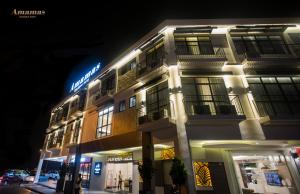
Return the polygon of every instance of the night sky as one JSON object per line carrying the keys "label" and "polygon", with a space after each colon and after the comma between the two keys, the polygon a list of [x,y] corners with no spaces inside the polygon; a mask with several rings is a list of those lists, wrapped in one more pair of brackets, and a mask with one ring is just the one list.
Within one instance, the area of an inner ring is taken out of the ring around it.
{"label": "night sky", "polygon": [[[231,18],[264,17],[300,17],[299,8],[295,2],[281,1],[240,1],[236,3],[209,1],[181,1],[157,2],[148,0],[136,2],[132,1],[98,1],[98,5],[83,1],[77,5],[74,0],[64,5],[51,1],[35,2],[13,1],[9,4],[0,5],[0,36],[1,100],[0,153],[0,170],[8,168],[33,168],[37,166],[39,151],[43,143],[45,130],[47,128],[51,109],[65,94],[65,84],[71,72],[75,69],[81,69],[83,60],[91,56],[97,56],[106,64],[149,31],[165,19],[180,19]],[[31,19],[19,19],[10,14],[15,9],[42,9],[46,10],[46,15]]]}

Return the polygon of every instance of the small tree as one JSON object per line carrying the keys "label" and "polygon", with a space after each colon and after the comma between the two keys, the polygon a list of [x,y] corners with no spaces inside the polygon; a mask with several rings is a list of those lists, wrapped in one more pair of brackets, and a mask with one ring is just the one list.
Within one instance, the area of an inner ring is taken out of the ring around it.
{"label": "small tree", "polygon": [[144,192],[150,191],[151,189],[151,182],[152,176],[154,172],[154,167],[153,169],[152,161],[149,159],[144,159],[143,163],[139,163],[138,168],[138,170],[140,175],[143,180],[143,188]]}
{"label": "small tree", "polygon": [[187,173],[184,164],[180,159],[174,157],[171,169],[169,173],[169,174],[171,177],[173,184],[176,185],[177,190],[181,193],[181,186],[184,185],[187,178]]}

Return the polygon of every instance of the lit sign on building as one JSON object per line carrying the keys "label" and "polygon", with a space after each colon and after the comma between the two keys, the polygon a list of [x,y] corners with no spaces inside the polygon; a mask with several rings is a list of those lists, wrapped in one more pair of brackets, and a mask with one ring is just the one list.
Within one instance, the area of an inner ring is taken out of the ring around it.
{"label": "lit sign on building", "polygon": [[132,153],[127,153],[125,154],[113,156],[108,156],[107,158],[107,162],[120,162],[131,161],[133,160],[133,156]]}
{"label": "lit sign on building", "polygon": [[75,82],[73,82],[71,88],[69,92],[74,92],[78,91],[81,87],[89,82],[91,77],[97,72],[100,70],[100,63],[99,63],[95,66],[83,76]]}
{"label": "lit sign on building", "polygon": [[94,175],[101,175],[102,163],[103,162],[95,162],[94,173]]}
{"label": "lit sign on building", "polygon": [[212,182],[211,175],[209,167],[209,163],[207,162],[194,161],[193,164],[195,180],[196,190],[213,190],[213,186]]}

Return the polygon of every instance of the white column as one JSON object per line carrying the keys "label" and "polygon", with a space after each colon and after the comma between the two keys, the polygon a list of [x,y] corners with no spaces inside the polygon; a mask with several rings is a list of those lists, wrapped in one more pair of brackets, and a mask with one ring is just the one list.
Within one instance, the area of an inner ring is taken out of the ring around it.
{"label": "white column", "polygon": [[34,181],[34,183],[38,183],[39,178],[40,176],[40,174],[42,167],[43,162],[45,155],[43,151],[41,154],[41,157],[40,157],[38,165],[37,170]]}
{"label": "white column", "polygon": [[239,102],[242,108],[243,112],[246,117],[247,118],[239,123],[241,136],[243,140],[264,140],[265,138],[263,130],[261,125],[259,122],[259,115],[254,105],[250,95],[247,90],[249,86],[245,77],[245,73],[244,73],[242,65],[224,65],[222,69],[224,71],[229,71],[233,72],[233,75],[227,75],[223,76],[226,88],[231,88],[230,94],[239,97],[233,103]]}
{"label": "white column", "polygon": [[190,194],[195,194],[194,177],[190,149],[189,142],[185,126],[186,119],[186,115],[183,102],[183,95],[181,91],[182,86],[181,83],[181,79],[179,73],[179,69],[177,64],[177,60],[175,50],[175,45],[173,33],[174,29],[169,28],[164,31],[165,34],[164,43],[166,54],[166,60],[169,67],[169,73],[168,84],[170,92],[170,101],[172,101],[174,105],[174,114],[176,122],[177,130],[177,136],[179,148],[180,158],[182,159],[188,174],[187,180],[188,192]]}

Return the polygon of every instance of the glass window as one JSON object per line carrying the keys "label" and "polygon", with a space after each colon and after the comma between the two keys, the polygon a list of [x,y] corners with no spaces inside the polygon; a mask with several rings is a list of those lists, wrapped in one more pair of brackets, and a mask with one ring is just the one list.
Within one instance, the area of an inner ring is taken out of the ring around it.
{"label": "glass window", "polygon": [[300,113],[299,109],[300,103],[300,91],[297,83],[293,82],[298,77],[293,77],[291,80],[291,77],[261,77],[259,78],[247,78],[248,84],[249,82],[249,87],[252,93],[255,100],[256,106],[260,116],[278,116],[299,115]]}
{"label": "glass window", "polygon": [[232,39],[235,45],[238,54],[247,54],[247,56],[253,57],[257,57],[257,55],[262,54],[288,54],[290,53],[282,37],[278,35],[272,36],[262,35],[252,36],[245,35],[241,36],[233,36]]}
{"label": "glass window", "polygon": [[169,98],[168,83],[166,82],[164,82],[151,88],[146,91],[146,103],[147,116],[148,114],[150,118],[155,119],[155,117],[157,117],[161,118],[168,115],[165,115],[165,113],[169,111]]}
{"label": "glass window", "polygon": [[136,105],[136,96],[132,96],[131,98],[130,96],[129,103],[129,108],[137,106]]}
{"label": "glass window", "polygon": [[202,37],[198,37],[199,45],[200,53],[203,55],[213,55],[215,54],[214,51],[212,44],[209,37],[207,36],[203,37],[205,36],[200,36]]}
{"label": "glass window", "polygon": [[112,120],[113,110],[113,106],[109,106],[104,108],[99,111],[98,122],[97,135],[98,139],[99,137],[103,137],[107,136],[111,134],[111,128]]}
{"label": "glass window", "polygon": [[[222,77],[197,77],[199,78],[182,78],[184,99],[187,113],[191,115],[200,114],[209,114],[213,115],[220,114],[225,114],[227,109],[231,114],[235,114],[235,110],[232,109],[232,102],[234,102],[236,108],[241,108],[239,103],[238,98],[230,102],[226,87],[224,81]],[[239,111],[238,114],[243,114],[242,111]],[[191,79],[194,81],[192,83]]]}
{"label": "glass window", "polygon": [[126,107],[125,103],[126,105],[125,100],[122,101],[120,101],[119,104],[119,112],[125,111]]}

